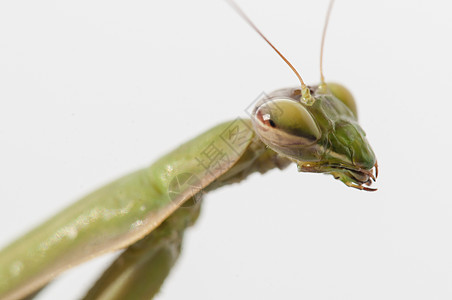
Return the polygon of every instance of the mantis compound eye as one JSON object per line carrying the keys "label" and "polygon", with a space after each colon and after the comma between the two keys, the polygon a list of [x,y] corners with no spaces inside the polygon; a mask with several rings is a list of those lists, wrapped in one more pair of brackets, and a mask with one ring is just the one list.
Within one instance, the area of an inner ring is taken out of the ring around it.
{"label": "mantis compound eye", "polygon": [[286,145],[311,145],[321,137],[321,133],[317,125],[309,111],[300,103],[288,98],[279,98],[274,100],[268,101],[262,104],[255,109],[253,121],[258,135],[265,141],[273,145],[279,146]]}
{"label": "mantis compound eye", "polygon": [[333,83],[327,83],[327,85],[330,90],[336,98],[337,98],[347,106],[353,113],[356,118],[358,117],[356,103],[353,96],[349,90],[342,85],[341,84]]}

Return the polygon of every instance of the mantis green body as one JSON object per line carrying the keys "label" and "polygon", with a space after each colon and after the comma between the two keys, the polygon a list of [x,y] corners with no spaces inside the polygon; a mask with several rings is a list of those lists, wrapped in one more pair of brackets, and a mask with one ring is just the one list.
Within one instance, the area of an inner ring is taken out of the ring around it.
{"label": "mantis green body", "polygon": [[295,72],[301,81],[301,88],[289,88],[278,90],[263,98],[255,107],[250,119],[236,119],[219,125],[191,140],[159,159],[150,166],[123,177],[88,195],[13,243],[0,252],[0,299],[30,299],[61,272],[76,265],[108,252],[127,248],[103,275],[86,295],[85,299],[150,299],[157,293],[179,254],[184,230],[196,221],[204,193],[225,185],[241,181],[254,172],[264,173],[273,168],[283,169],[292,163],[296,164],[299,171],[330,174],[348,186],[363,190],[375,190],[368,187],[377,176],[378,172],[376,158],[358,122],[355,102],[349,91],[339,84],[326,84],[323,78],[318,86],[306,86],[297,72],[275,47],[266,39],[243,13],[239,11],[245,19],[278,53]]}
{"label": "mantis green body", "polygon": [[131,245],[88,293],[87,299],[122,299],[126,295],[131,299],[150,298],[156,293],[178,256],[184,230],[195,221],[198,214],[201,194],[228,184],[241,181],[253,172],[264,172],[275,167],[282,169],[294,161],[300,171],[329,173],[349,186],[365,189],[374,177],[372,171],[376,163],[375,157],[356,118],[352,99],[344,87],[332,83],[331,88],[309,87],[316,103],[309,106],[300,101],[301,90],[297,88],[278,90],[261,101],[256,107],[251,120],[239,119],[221,124],[193,139],[158,160],[149,167],[130,174],[92,193],[61,212],[0,252],[0,299],[19,299],[37,290],[64,270],[99,255],[124,248]]}

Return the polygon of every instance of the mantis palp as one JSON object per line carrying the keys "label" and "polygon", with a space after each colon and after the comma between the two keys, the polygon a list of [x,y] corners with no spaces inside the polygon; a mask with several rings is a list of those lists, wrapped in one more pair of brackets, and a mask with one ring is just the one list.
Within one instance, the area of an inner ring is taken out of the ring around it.
{"label": "mantis palp", "polygon": [[[300,76],[284,57],[280,54],[300,79],[301,87],[282,89],[270,94],[255,106],[251,120],[237,119],[219,125],[197,137],[156,161],[152,166],[128,175],[89,195],[0,252],[0,295],[7,300],[25,296],[39,288],[67,268],[101,254],[131,246],[105,274],[88,294],[87,299],[103,297],[122,298],[126,295],[130,298],[150,297],[155,294],[178,256],[184,229],[195,221],[199,211],[201,191],[207,192],[223,185],[240,181],[250,174],[257,171],[263,173],[272,168],[284,168],[293,162],[297,164],[299,171],[329,173],[349,186],[370,191],[368,186],[375,179],[376,159],[357,120],[356,109],[353,98],[343,86],[336,84],[325,84],[322,72],[320,85],[306,86]],[[131,254],[137,252],[145,254],[138,256]],[[249,23],[257,30],[251,22],[242,14]]]}

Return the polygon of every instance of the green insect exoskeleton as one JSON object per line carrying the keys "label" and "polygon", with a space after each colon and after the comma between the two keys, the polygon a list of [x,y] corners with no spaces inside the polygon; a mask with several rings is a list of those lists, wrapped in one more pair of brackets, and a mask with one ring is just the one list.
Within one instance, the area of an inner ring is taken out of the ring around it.
{"label": "green insect exoskeleton", "polygon": [[[326,88],[315,86],[309,87],[311,96],[315,99],[311,105],[307,105],[300,101],[301,90],[297,88],[290,88],[278,90],[274,92],[255,108],[253,123],[256,132],[264,143],[279,154],[289,158],[297,164],[299,171],[308,172],[329,173],[349,186],[365,190],[374,190],[362,185],[369,185],[376,179],[373,170],[377,165],[375,156],[365,137],[365,133],[357,122],[357,117],[353,110],[355,106],[353,99],[349,97],[341,99],[331,92],[327,84]],[[342,91],[342,94],[351,95],[344,87],[335,84],[333,89]]]}
{"label": "green insect exoskeleton", "polygon": [[[294,162],[299,171],[330,174],[350,187],[368,191],[376,190],[369,187],[378,175],[377,160],[358,122],[356,104],[350,92],[340,84],[325,82],[321,66],[321,82],[317,85],[307,86],[293,66],[265,37],[237,6],[230,1],[239,14],[262,36],[294,71],[301,83],[299,87],[280,89],[266,96],[257,103],[250,119],[237,119],[218,125],[187,142],[154,162],[151,166],[125,176],[86,196],[0,251],[0,300],[31,298],[60,273],[76,265],[108,252],[126,248],[123,253],[102,276],[87,294],[85,299],[151,299],[159,290],[180,252],[184,231],[197,220],[203,194],[225,185],[241,181],[254,172],[264,173],[273,168],[283,169]],[[321,62],[327,21],[326,21],[322,42]],[[332,1],[327,14],[331,11]]]}

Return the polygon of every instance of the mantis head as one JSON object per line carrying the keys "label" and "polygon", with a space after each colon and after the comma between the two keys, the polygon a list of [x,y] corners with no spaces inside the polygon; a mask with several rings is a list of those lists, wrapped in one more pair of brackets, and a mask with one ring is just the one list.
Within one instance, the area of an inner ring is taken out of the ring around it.
{"label": "mantis head", "polygon": [[365,133],[357,121],[357,114],[355,102],[350,92],[340,84],[321,84],[309,88],[314,101],[309,105],[301,101],[301,92],[299,88],[277,90],[257,104],[253,112],[253,125],[257,134],[266,145],[279,154],[287,157],[296,163],[299,171],[331,174],[348,186],[363,190],[372,191],[377,190],[369,187],[378,175],[378,167],[375,155],[368,142]]}
{"label": "mantis head", "polygon": [[230,4],[255,31],[267,42],[292,70],[300,82],[300,88],[278,90],[271,94],[257,105],[254,110],[252,119],[254,128],[258,135],[265,144],[276,152],[289,158],[297,164],[299,171],[331,174],[348,186],[363,190],[372,191],[377,190],[369,187],[378,175],[378,167],[375,155],[365,137],[365,133],[357,122],[357,116],[356,105],[350,92],[340,84],[326,84],[323,72],[323,51],[327,27],[334,0],[330,0],[326,17],[321,41],[320,66],[321,83],[317,86],[308,87],[296,69],[285,57],[263,34],[245,14],[233,1],[229,0]]}

